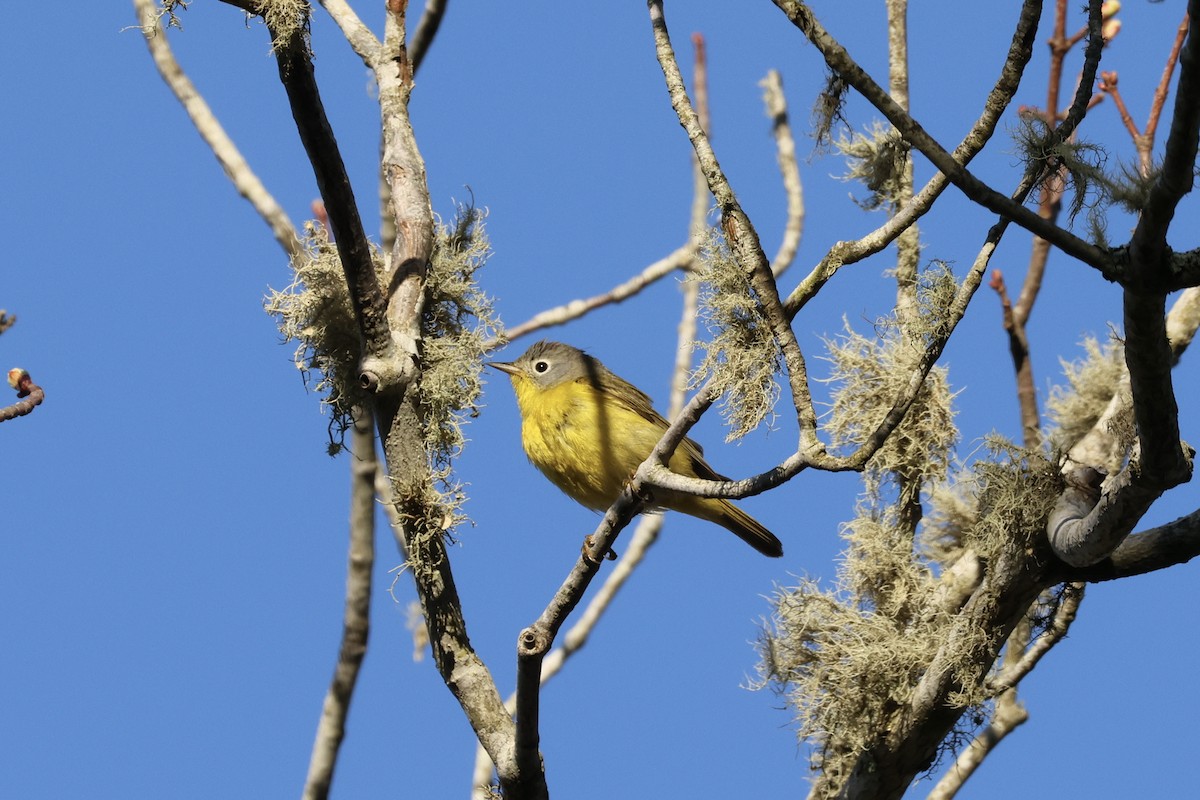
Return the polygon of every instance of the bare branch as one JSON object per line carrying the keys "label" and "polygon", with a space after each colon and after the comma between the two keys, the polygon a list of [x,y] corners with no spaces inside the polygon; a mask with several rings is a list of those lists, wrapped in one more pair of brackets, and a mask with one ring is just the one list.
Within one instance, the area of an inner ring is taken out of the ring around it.
{"label": "bare branch", "polygon": [[[851,58],[849,54],[820,24],[807,5],[797,0],[773,0],[776,4],[821,52],[830,68],[852,85],[901,132],[907,141],[927,158],[957,186],[967,197],[986,208],[1049,240],[1068,254],[1099,270],[1107,277],[1115,274],[1112,260],[1107,252],[1046,221],[1032,211],[993,189],[973,175],[924,130],[922,126],[895,103],[881,87]],[[1065,137],[1074,128],[1069,119],[1059,127],[1060,136]],[[1090,88],[1091,82],[1085,68],[1084,82]],[[1098,10],[1098,0],[1091,1]],[[1097,15],[1096,37],[1099,32]]]}
{"label": "bare branch", "polygon": [[1014,689],[1032,670],[1048,652],[1066,636],[1071,625],[1075,620],[1084,595],[1084,583],[1076,582],[1063,586],[1063,596],[1055,612],[1051,624],[1011,663],[1006,664],[999,674],[988,686],[989,691],[1000,693]]}
{"label": "bare branch", "polygon": [[[602,306],[621,302],[637,294],[658,280],[675,271],[688,268],[694,259],[697,249],[693,242],[689,242],[663,258],[649,265],[637,275],[602,294],[583,299],[579,299],[555,308],[540,312],[528,320],[504,331],[503,341],[508,342],[542,329],[564,324]],[[499,346],[501,340],[492,340],[488,346]]]}
{"label": "bare branch", "polygon": [[722,227],[739,266],[746,274],[752,288],[762,304],[762,311],[787,365],[789,383],[800,429],[801,450],[819,452],[823,449],[816,435],[816,416],[808,383],[807,370],[802,352],[783,307],[764,252],[757,234],[749,218],[744,212],[718,162],[710,142],[688,97],[666,26],[661,0],[647,0],[657,56],[673,107],[694,149],[711,191],[722,214]]}
{"label": "bare branch", "polygon": [[[691,269],[698,249],[696,241],[692,240],[661,259],[647,266],[638,274],[604,293],[576,300],[538,313],[528,320],[505,330],[502,338],[487,343],[491,348],[543,329],[565,324],[605,305],[621,303],[674,271]],[[778,277],[794,260],[803,231],[804,215],[803,193],[781,80],[773,70],[761,84],[764,88],[764,101],[772,119],[780,170],[787,197],[787,217],[783,240],[772,263],[772,270]],[[709,201],[705,183],[705,194],[700,199],[706,214]]]}
{"label": "bare branch", "polygon": [[[920,238],[918,226],[914,220],[896,239],[897,250],[895,275],[897,286],[896,315],[902,329],[907,329],[918,314],[917,283],[920,258]],[[888,31],[889,95],[906,114],[909,108],[907,11],[909,0],[887,0]],[[902,207],[912,202],[914,187],[913,160],[909,155],[905,160],[893,198],[895,206]]]}
{"label": "bare branch", "polygon": [[[1180,56],[1180,74],[1175,103],[1162,166],[1151,188],[1150,195],[1143,209],[1130,246],[1134,272],[1129,282],[1135,286],[1158,287],[1164,283],[1161,273],[1165,271],[1166,235],[1178,203],[1192,189],[1200,132],[1200,45],[1193,30],[1189,35]],[[1191,19],[1200,15],[1200,3],[1191,0],[1188,6]]]}
{"label": "bare branch", "polygon": [[17,392],[18,401],[5,407],[0,408],[0,422],[6,421],[31,413],[33,409],[44,401],[44,390],[34,382],[26,370],[19,368],[13,368],[8,371],[8,382]]}
{"label": "bare branch", "polygon": [[448,5],[448,0],[426,0],[424,12],[413,35],[409,44],[409,50],[414,74],[418,71],[433,42]]}
{"label": "bare branch", "polygon": [[1040,424],[1028,344],[1025,327],[1014,312],[1001,271],[995,270],[989,285],[997,294],[1001,302],[1002,316],[1002,325],[1008,336],[1010,352],[1015,367],[1017,382],[1017,390],[1025,448],[1036,449],[1041,441]]}
{"label": "bare branch", "polygon": [[322,6],[338,26],[353,50],[360,56],[367,67],[373,70],[377,68],[382,45],[379,40],[361,20],[356,13],[345,0],[319,0]]}
{"label": "bare branch", "polygon": [[[789,268],[796,255],[804,231],[805,211],[803,190],[781,77],[777,71],[771,70],[759,85],[763,88],[767,113],[772,122],[772,130],[776,143],[778,163],[787,199],[787,215],[783,239],[771,263],[772,273],[777,278]],[[696,101],[700,106],[699,96]]]}
{"label": "bare branch", "polygon": [[181,68],[167,40],[165,32],[159,26],[158,4],[153,0],[134,0],[134,6],[144,38],[158,72],[187,113],[197,131],[212,151],[225,173],[240,195],[249,201],[259,215],[271,229],[274,237],[290,258],[300,255],[302,248],[294,224],[250,167],[194,85]]}
{"label": "bare branch", "polygon": [[[939,172],[933,176],[908,204],[901,208],[883,225],[860,239],[836,244],[789,296],[785,304],[788,312],[793,318],[833,275],[844,266],[856,263],[882,250],[913,223],[927,212],[949,184],[945,175]],[[967,164],[990,139],[1003,113],[1008,107],[1019,85],[1024,69],[1032,54],[1032,46],[1036,38],[1041,6],[1040,0],[1025,0],[1001,73],[985,101],[982,114],[956,148],[952,156],[960,163]]]}
{"label": "bare branch", "polygon": [[333,678],[325,699],[311,757],[303,795],[304,800],[323,800],[328,797],[339,750],[345,734],[346,720],[361,664],[367,650],[374,552],[375,486],[378,468],[373,423],[370,413],[360,409],[355,416],[351,442],[352,476],[349,529],[350,536],[345,609],[341,644]]}
{"label": "bare branch", "polygon": [[1170,81],[1189,29],[1190,14],[1186,12],[1179,26],[1159,83],[1154,94],[1145,129],[1145,138],[1152,143],[1155,137],[1170,85]]}
{"label": "bare branch", "polygon": [[1091,582],[1114,580],[1148,573],[1187,562],[1200,555],[1200,509],[1172,522],[1129,536],[1104,560],[1085,568],[1072,570],[1066,573],[1068,580],[1085,580]]}

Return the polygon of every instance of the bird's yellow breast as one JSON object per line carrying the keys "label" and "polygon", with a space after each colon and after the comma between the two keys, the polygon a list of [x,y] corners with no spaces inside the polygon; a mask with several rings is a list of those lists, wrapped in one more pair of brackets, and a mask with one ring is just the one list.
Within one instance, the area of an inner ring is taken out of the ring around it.
{"label": "bird's yellow breast", "polygon": [[666,429],[646,419],[615,400],[607,400],[602,392],[586,381],[567,381],[541,390],[525,377],[515,377],[513,383],[522,417],[522,441],[527,457],[546,477],[577,502],[594,509],[603,509],[609,506]]}

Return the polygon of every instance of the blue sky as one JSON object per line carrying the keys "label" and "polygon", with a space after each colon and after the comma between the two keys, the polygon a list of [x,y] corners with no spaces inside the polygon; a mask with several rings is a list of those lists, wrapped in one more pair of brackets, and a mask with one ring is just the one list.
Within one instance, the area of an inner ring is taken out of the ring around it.
{"label": "blue sky", "polygon": [[[325,456],[326,422],[261,306],[265,291],[290,283],[286,261],[264,225],[235,193],[152,67],[128,3],[85,3],[54,29],[22,6],[0,31],[3,214],[8,234],[0,304],[20,319],[0,340],[3,367],[25,366],[48,394],[33,416],[2,425],[4,523],[0,540],[0,796],[16,798],[272,798],[298,795],[341,629],[348,461]],[[506,323],[611,286],[684,242],[691,193],[690,153],[664,93],[644,3],[495,3],[455,0],[419,79],[411,109],[436,211],[449,218],[458,199],[485,206],[495,254],[479,277]],[[588,644],[544,693],[542,739],[551,789],[557,797],[782,797],[804,792],[808,763],[777,697],[746,691],[766,595],[802,575],[831,579],[856,490],[854,477],[806,474],[775,494],[744,505],[785,541],[785,559],[765,560],[716,527],[669,516],[663,537]],[[1021,687],[1032,718],[992,756],[963,796],[1170,796],[1193,784],[1195,567],[1090,588],[1072,633]],[[770,68],[782,71],[796,129],[807,202],[806,234],[786,291],[838,240],[856,238],[882,221],[856,207],[837,160],[816,156],[804,135],[824,64],[771,3],[668,2],[667,19],[681,54],[691,31],[707,35],[716,151],[770,252],[781,235],[785,208],[757,83]],[[542,611],[597,518],[550,488],[520,453],[516,407],[506,380],[492,376],[458,471],[473,496],[452,557],[474,644],[506,693],[513,684],[516,634]],[[404,616],[413,591],[404,576],[387,592],[399,555],[381,534],[371,643],[334,788],[336,797],[466,797],[475,749],[469,727],[428,660],[414,664]],[[170,37],[180,59],[265,183],[297,222],[316,194],[261,27],[219,2],[195,2]],[[912,10],[912,112],[946,145],[972,124],[1005,52],[1016,6],[929,0]],[[678,282],[671,277],[633,299],[546,334],[588,349],[665,405],[678,311]],[[944,359],[960,397],[961,457],[968,459],[988,431],[1019,434],[1013,382],[995,296],[981,291]],[[1103,335],[1120,313],[1120,293],[1089,269],[1055,254],[1030,328],[1037,384],[1043,396],[1085,334]],[[319,11],[312,31],[318,78],[366,219],[374,219],[378,120],[366,70]],[[1121,12],[1126,26],[1106,56],[1140,124],[1184,4],[1136,1]],[[887,254],[842,273],[796,321],[811,362],[845,319],[864,332],[891,299]],[[922,226],[925,255],[966,269],[993,220],[951,191]],[[744,477],[782,460],[795,440],[788,421],[727,448],[715,414],[695,432],[718,471]],[[814,3],[817,14],[879,80],[886,74],[883,3]],[[1095,109],[1082,130],[1126,161],[1133,152],[1109,101]],[[1002,191],[1014,185],[1015,148],[1002,137],[972,168]],[[1184,439],[1200,441],[1193,403],[1198,379],[1190,354],[1176,372]],[[1029,236],[1014,231],[992,262],[1017,286],[1028,258]],[[1196,508],[1196,489],[1185,485],[1166,496],[1144,522],[1157,525]],[[1039,105],[1045,97],[1045,48],[1038,49],[1017,103]],[[847,114],[859,130],[876,117],[856,99]],[[380,28],[382,4],[358,5],[367,23]]]}

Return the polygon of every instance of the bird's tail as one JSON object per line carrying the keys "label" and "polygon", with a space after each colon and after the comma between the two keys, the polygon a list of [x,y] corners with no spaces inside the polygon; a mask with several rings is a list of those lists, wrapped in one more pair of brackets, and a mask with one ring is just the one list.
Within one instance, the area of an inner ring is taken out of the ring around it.
{"label": "bird's tail", "polygon": [[744,511],[727,500],[721,499],[707,499],[696,514],[731,531],[762,554],[771,557],[780,557],[784,554],[781,541],[760,523]]}

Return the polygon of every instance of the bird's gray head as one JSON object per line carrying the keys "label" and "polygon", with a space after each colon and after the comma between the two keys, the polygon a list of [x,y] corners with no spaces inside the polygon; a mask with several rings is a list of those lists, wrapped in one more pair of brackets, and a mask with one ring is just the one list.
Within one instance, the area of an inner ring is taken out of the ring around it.
{"label": "bird's gray head", "polygon": [[588,376],[595,378],[604,369],[599,361],[576,348],[563,343],[543,340],[536,343],[513,362],[491,362],[490,366],[512,375],[526,378],[538,388],[543,390],[565,382]]}

